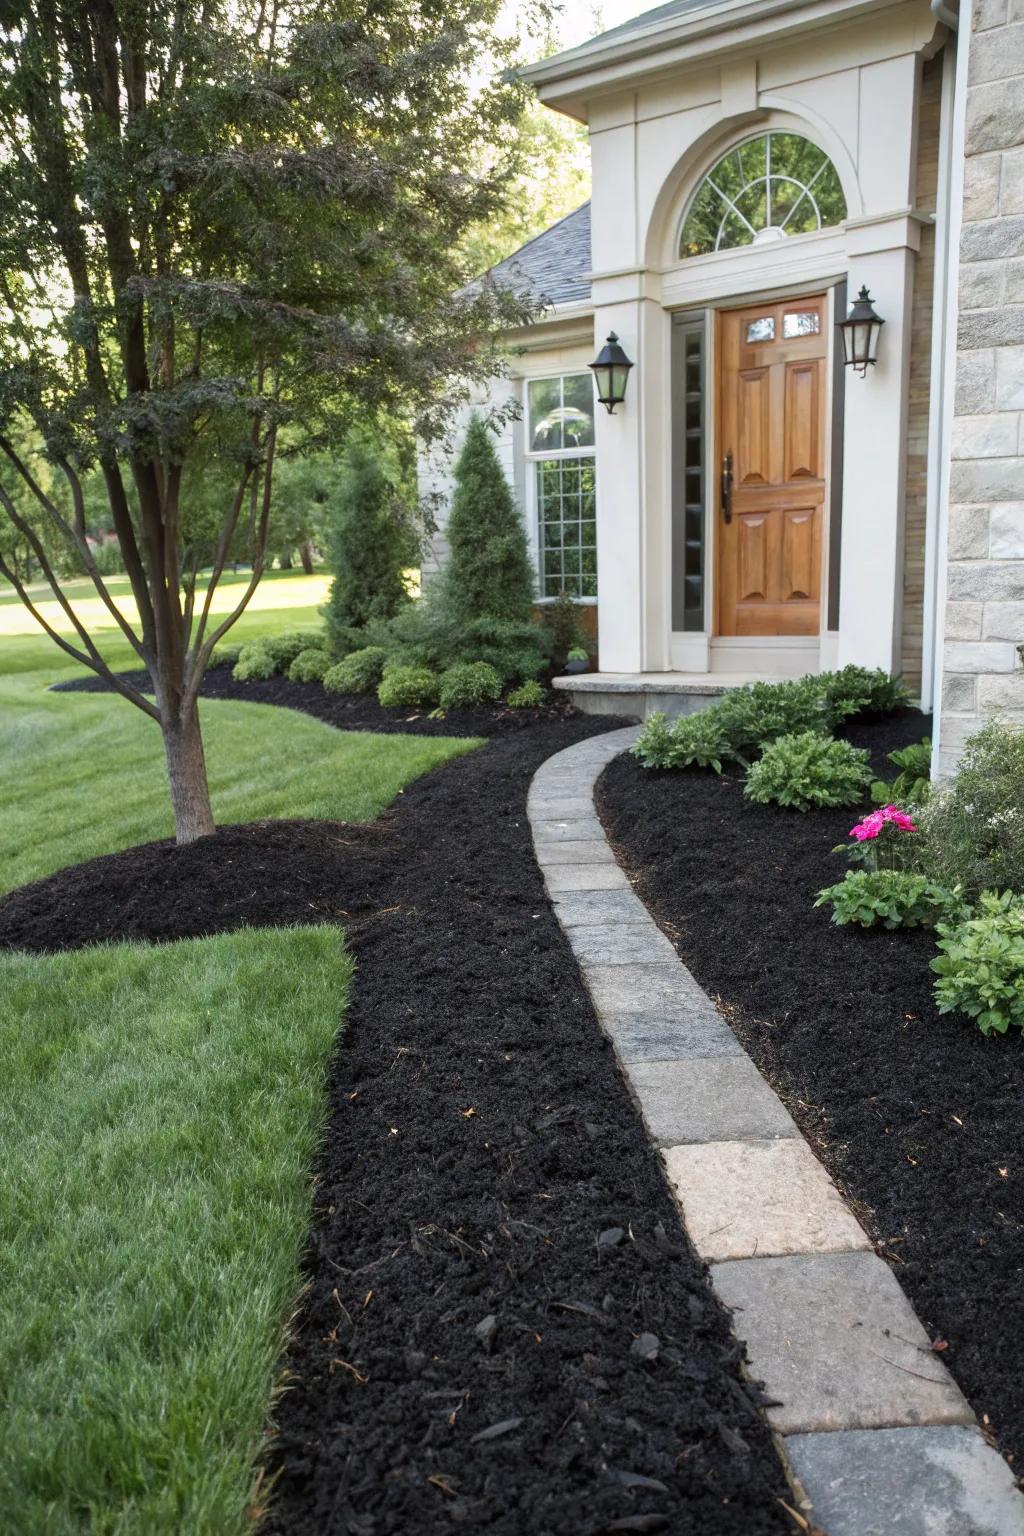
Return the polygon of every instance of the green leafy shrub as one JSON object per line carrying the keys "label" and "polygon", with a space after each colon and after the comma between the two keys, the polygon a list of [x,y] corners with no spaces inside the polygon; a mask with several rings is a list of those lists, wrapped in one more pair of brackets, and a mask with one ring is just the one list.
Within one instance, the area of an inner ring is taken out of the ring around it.
{"label": "green leafy shrub", "polygon": [[308,683],[322,681],[331,664],[330,657],[326,649],[308,648],[299,653],[290,666],[287,674],[290,681],[298,683]]}
{"label": "green leafy shrub", "polygon": [[215,649],[211,657],[210,666],[229,665],[233,666],[239,661],[244,645],[240,642],[221,642]]}
{"label": "green leafy shrub", "polygon": [[502,682],[498,672],[485,661],[457,663],[441,675],[438,698],[440,706],[445,709],[483,704],[496,701],[500,698]]}
{"label": "green leafy shrub", "polygon": [[415,707],[437,703],[439,692],[438,678],[424,667],[398,665],[389,667],[385,671],[377,690],[379,702],[385,707]]}
{"label": "green leafy shrub", "polygon": [[543,686],[537,681],[533,679],[529,679],[507,694],[506,704],[515,709],[538,708],[545,704],[546,696]]}
{"label": "green leafy shrub", "polygon": [[887,714],[910,704],[910,696],[901,677],[892,675],[883,669],[868,669],[851,664],[839,670],[820,674],[817,680],[824,699],[836,721],[862,713]]}
{"label": "green leafy shrub", "polygon": [[826,705],[817,677],[810,676],[796,680],[787,680],[776,683],[759,683],[727,692],[715,709],[729,743],[731,756],[745,762],[769,743],[782,737],[808,731],[826,733],[831,729],[833,719]]}
{"label": "green leafy shrub", "polygon": [[540,675],[547,663],[548,632],[532,621],[516,622],[495,619],[485,616],[468,623],[454,618],[431,594],[411,605],[387,625],[368,626],[367,640],[386,649],[390,663],[420,666],[439,673],[460,662],[485,661],[496,670],[506,686]]}
{"label": "green leafy shrub", "polygon": [[721,773],[722,760],[732,755],[729,741],[716,708],[708,708],[691,714],[679,716],[670,721],[661,713],[655,713],[648,717],[631,751],[645,767],[656,769],[679,769],[691,767],[711,768]]}
{"label": "green leafy shrub", "polygon": [[279,668],[275,658],[264,641],[255,641],[243,646],[238,660],[233,669],[232,676],[237,681],[265,680],[271,678],[278,672]]}
{"label": "green leafy shrub", "polygon": [[918,815],[921,838],[921,869],[939,884],[961,885],[970,900],[982,890],[996,888],[1024,892],[1024,730],[993,720],[967,742],[961,762],[950,779],[935,785]]}
{"label": "green leafy shrub", "polygon": [[982,892],[977,912],[958,921],[938,925],[940,954],[930,964],[939,977],[933,988],[939,1012],[962,1012],[975,1019],[983,1033],[1006,1033],[1012,1025],[1024,1030],[1024,899],[1013,891],[995,892]]}
{"label": "green leafy shrub", "polygon": [[957,902],[956,894],[935,885],[924,876],[893,869],[865,870],[850,870],[842,881],[819,892],[815,906],[831,905],[832,921],[839,925],[856,924],[865,928],[880,925],[888,929],[929,925],[948,915]]}
{"label": "green leafy shrub", "polygon": [[[313,629],[287,632],[264,637],[254,643],[265,649],[273,659],[277,671],[282,674],[286,674],[293,661],[306,649],[324,649],[324,633]],[[242,650],[243,657],[247,647]]]}
{"label": "green leafy shrub", "polygon": [[812,729],[795,734],[783,736],[767,745],[760,760],[749,769],[744,792],[747,797],[763,805],[770,803],[803,811],[813,808],[851,805],[861,799],[871,779],[868,752],[844,741],[824,737]]}
{"label": "green leafy shrub", "polygon": [[323,678],[325,688],[330,692],[343,693],[370,693],[375,691],[381,680],[388,657],[386,649],[380,646],[368,646],[351,652],[339,662],[328,669]]}
{"label": "green leafy shrub", "polygon": [[879,780],[872,783],[871,794],[876,804],[898,803],[920,805],[927,799],[930,789],[932,743],[930,738],[925,737],[918,743],[888,753],[888,761],[901,770],[891,783]]}

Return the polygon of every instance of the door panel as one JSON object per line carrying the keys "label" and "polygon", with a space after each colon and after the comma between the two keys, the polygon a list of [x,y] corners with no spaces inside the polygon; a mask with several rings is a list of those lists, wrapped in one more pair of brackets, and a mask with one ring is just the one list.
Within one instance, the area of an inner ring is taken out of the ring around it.
{"label": "door panel", "polygon": [[723,472],[718,508],[716,630],[721,635],[813,635],[819,633],[822,536],[825,489],[825,374],[827,351],[825,296],[814,297],[723,312],[719,317],[718,377],[719,443]]}

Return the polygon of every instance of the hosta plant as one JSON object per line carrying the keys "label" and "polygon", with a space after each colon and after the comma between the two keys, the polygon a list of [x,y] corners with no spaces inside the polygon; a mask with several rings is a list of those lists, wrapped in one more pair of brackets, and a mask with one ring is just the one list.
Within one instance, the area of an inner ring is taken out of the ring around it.
{"label": "hosta plant", "polygon": [[888,761],[900,770],[892,782],[878,780],[872,784],[872,799],[878,804],[894,802],[919,805],[924,803],[929,794],[932,750],[931,738],[925,737],[918,743],[888,753]]}
{"label": "hosta plant", "polygon": [[715,707],[669,720],[664,714],[656,713],[649,717],[631,751],[646,768],[675,769],[694,767],[711,768],[720,773],[723,760],[731,756],[729,740]]}
{"label": "hosta plant", "polygon": [[776,804],[802,811],[853,804],[863,797],[871,778],[868,752],[841,740],[834,740],[810,730],[780,738],[767,746],[761,758],[749,769],[744,792],[748,798],[762,804]]}
{"label": "hosta plant", "polygon": [[842,881],[819,892],[815,905],[819,907],[829,905],[832,909],[832,921],[839,925],[855,924],[862,927],[881,926],[888,929],[933,925],[957,906],[957,895],[935,885],[924,876],[893,869],[867,870],[850,870]]}
{"label": "hosta plant", "polygon": [[930,963],[938,978],[933,988],[939,1012],[962,1012],[975,1019],[984,1033],[1005,1033],[1013,1026],[1024,1030],[1024,899],[1017,892],[982,892],[974,915],[938,925],[940,954]]}

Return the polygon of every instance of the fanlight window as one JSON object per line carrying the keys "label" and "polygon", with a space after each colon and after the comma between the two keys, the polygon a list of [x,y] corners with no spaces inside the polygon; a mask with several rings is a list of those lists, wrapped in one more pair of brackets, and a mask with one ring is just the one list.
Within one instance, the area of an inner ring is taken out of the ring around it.
{"label": "fanlight window", "polygon": [[834,165],[819,147],[794,132],[768,132],[732,148],[702,180],[686,212],[680,240],[680,255],[686,257],[763,242],[833,226],[845,220],[847,210],[841,184]]}

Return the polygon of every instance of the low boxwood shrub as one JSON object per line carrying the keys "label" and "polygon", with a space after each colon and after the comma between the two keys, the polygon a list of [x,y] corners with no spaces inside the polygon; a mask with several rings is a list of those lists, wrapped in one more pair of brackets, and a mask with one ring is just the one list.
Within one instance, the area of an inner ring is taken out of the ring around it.
{"label": "low boxwood shrub", "polygon": [[324,686],[328,691],[340,693],[370,693],[376,690],[381,680],[388,657],[386,649],[381,646],[368,646],[352,652],[327,670],[323,678]]}
{"label": "low boxwood shrub", "polygon": [[290,665],[287,675],[290,681],[298,683],[309,683],[322,681],[331,664],[330,656],[326,650],[317,648],[307,648],[299,653]]}
{"label": "low boxwood shrub", "polygon": [[803,811],[819,807],[831,807],[854,804],[862,798],[871,780],[868,752],[845,741],[827,738],[812,729],[795,734],[783,736],[767,745],[761,758],[748,771],[744,792],[747,797],[761,804],[775,804]]}
{"label": "low boxwood shrub", "polygon": [[210,660],[210,666],[214,667],[224,665],[234,666],[240,658],[244,646],[242,642],[223,642],[215,647]]}
{"label": "low boxwood shrub", "polygon": [[976,912],[958,921],[938,924],[940,954],[930,963],[938,978],[933,988],[939,1012],[961,1012],[976,1020],[983,1033],[1006,1033],[1011,1026],[1024,1029],[1024,899],[1014,891],[982,892]]}
{"label": "low boxwood shrub", "polygon": [[506,704],[515,709],[540,708],[545,704],[546,696],[543,686],[534,679],[529,679],[507,694]]}
{"label": "low boxwood shrub", "polygon": [[721,773],[722,761],[733,755],[725,727],[717,710],[712,707],[687,715],[679,716],[670,721],[664,714],[656,713],[649,716],[631,752],[645,767],[656,769],[678,769],[692,767],[711,768]]}
{"label": "low boxwood shrub", "polygon": [[265,680],[275,676],[279,669],[276,660],[263,640],[248,643],[243,647],[232,673],[233,678],[240,681]]}
{"label": "low boxwood shrub", "polygon": [[936,923],[958,905],[956,894],[935,885],[924,876],[896,869],[850,870],[842,881],[819,892],[815,903],[816,907],[831,906],[833,922],[839,925],[855,924],[866,928],[880,925],[887,929],[919,927]]}
{"label": "low boxwood shrub", "polygon": [[438,699],[441,708],[465,707],[493,702],[500,698],[502,681],[497,671],[485,661],[457,663],[444,671],[440,679]]}
{"label": "low boxwood shrub", "polygon": [[437,677],[426,668],[414,666],[390,666],[385,671],[377,690],[378,700],[384,707],[415,707],[438,703],[439,686]]}
{"label": "low boxwood shrub", "polygon": [[274,660],[278,672],[284,675],[299,654],[308,649],[326,649],[326,638],[323,631],[311,630],[303,630],[283,633],[264,637],[257,643],[264,647]]}

